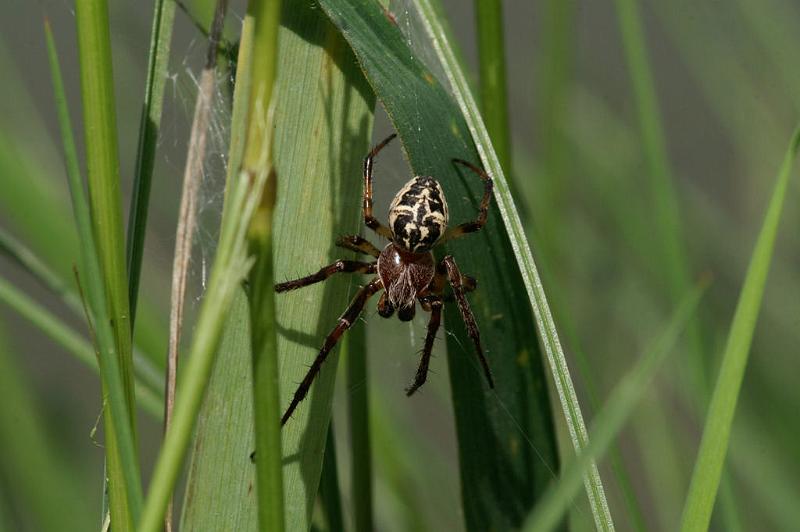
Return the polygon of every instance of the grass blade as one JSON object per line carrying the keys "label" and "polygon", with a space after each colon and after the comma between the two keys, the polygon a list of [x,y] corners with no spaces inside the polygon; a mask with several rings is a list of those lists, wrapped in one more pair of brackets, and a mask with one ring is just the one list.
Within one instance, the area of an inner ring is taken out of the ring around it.
{"label": "grass blade", "polygon": [[[218,361],[212,374],[199,417],[184,499],[181,529],[192,530],[206,527],[224,529],[229,527],[245,531],[258,529],[258,516],[254,491],[255,473],[248,458],[254,448],[252,361],[250,315],[245,293],[240,288],[234,297],[217,356]],[[252,17],[245,17],[239,44],[238,67],[234,89],[229,154],[228,183],[235,176],[234,169],[240,167],[247,130],[248,97],[251,83],[254,24]]]}
{"label": "grass blade", "polygon": [[[542,39],[534,65],[535,87],[535,106],[538,116],[535,125],[541,133],[537,138],[540,147],[542,171],[536,173],[536,193],[529,198],[532,211],[536,212],[536,228],[532,237],[538,236],[538,243],[541,248],[539,260],[552,260],[563,255],[556,252],[557,244],[554,240],[559,233],[558,228],[563,226],[564,213],[562,207],[572,192],[574,163],[564,131],[570,108],[569,95],[574,82],[573,74],[576,70],[577,26],[577,0],[547,0],[542,3],[542,14],[535,30]],[[523,220],[531,220],[523,211]]]}
{"label": "grass blade", "polygon": [[[274,160],[279,177],[274,230],[274,253],[276,278],[284,280],[341,256],[332,245],[338,235],[357,232],[360,225],[361,159],[368,149],[374,99],[347,46],[321,11],[306,3],[285,4],[279,39],[280,56],[278,87],[276,91]],[[206,404],[234,401],[248,409],[235,414],[241,437],[227,446],[213,440],[220,438],[214,427],[229,427],[225,411],[208,409],[199,428],[190,481],[192,492],[187,494],[184,523],[202,523],[202,512],[216,505],[215,493],[222,487],[204,487],[202,475],[224,474],[233,491],[253,481],[252,465],[239,462],[252,452],[252,391],[247,381],[235,381],[237,389],[224,398],[225,382],[244,372],[240,365],[251,366],[241,350],[216,366]],[[290,530],[308,530],[317,494],[327,432],[337,352],[324,364],[308,398],[283,429],[284,497],[286,504],[286,527]],[[281,400],[284,407],[318,351],[320,340],[329,332],[347,299],[347,280],[340,277],[291,295],[282,295],[277,310]],[[242,516],[240,530],[256,530],[253,496],[239,499],[227,498],[219,511]],[[237,86],[241,81],[241,70],[237,76]],[[231,129],[235,141],[237,128]]]}
{"label": "grass blade", "polygon": [[689,284],[689,271],[684,243],[681,234],[680,213],[667,154],[663,128],[654,81],[648,61],[646,45],[637,4],[638,0],[615,0],[617,13],[627,65],[637,106],[637,115],[649,182],[658,236],[655,240],[663,247],[662,257],[659,262],[663,265],[666,284],[665,288],[674,298],[685,291]]}
{"label": "grass blade", "polygon": [[[39,304],[0,276],[0,301],[4,302],[11,308],[38,328],[81,362],[95,371],[99,371],[95,348],[86,339],[43,306]],[[161,419],[163,409],[160,396],[160,381],[154,382],[149,376],[154,374],[142,372],[141,376],[137,375],[136,383],[138,404],[156,419]],[[138,362],[142,365],[146,365],[149,361],[140,356]]]}
{"label": "grass blade", "polygon": [[252,387],[254,410],[256,461],[256,492],[259,529],[281,532],[285,529],[281,416],[280,390],[276,328],[277,324],[274,286],[273,235],[273,217],[277,176],[273,162],[273,145],[274,115],[271,108],[278,60],[278,32],[282,2],[278,0],[255,0],[250,2],[247,14],[254,26],[248,117],[248,134],[244,146],[243,171],[251,175],[263,175],[268,180],[248,234],[251,252],[255,254],[255,263],[249,278],[251,288],[250,299],[253,374]]}
{"label": "grass blade", "polygon": [[545,495],[526,523],[525,530],[532,531],[552,530],[568,509],[570,503],[580,489],[581,480],[586,474],[593,461],[598,460],[604,455],[647,390],[657,371],[668,354],[672,352],[681,334],[694,314],[706,286],[701,286],[690,292],[679,306],[668,325],[651,348],[649,348],[632,369],[622,377],[595,418],[589,444],[572,460],[564,465],[560,479]]}
{"label": "grass blade", "polygon": [[104,409],[105,422],[108,429],[107,444],[108,476],[111,495],[111,512],[119,529],[126,530],[134,526],[141,507],[142,494],[132,418],[134,406],[128,402],[135,392],[126,387],[122,371],[122,361],[117,358],[116,341],[107,304],[104,281],[91,224],[89,207],[84,194],[59,64],[51,29],[46,21],[45,31],[56,105],[64,150],[67,174],[73,203],[74,216],[80,237],[83,280],[86,284],[89,306],[93,318],[98,347],[98,360],[103,383],[104,403],[108,403]]}
{"label": "grass blade", "polygon": [[140,277],[147,222],[150,192],[162,114],[164,90],[166,85],[171,40],[176,6],[176,2],[169,0],[155,0],[145,91],[141,117],[139,127],[139,136],[133,187],[128,224],[127,246],[126,250],[131,329],[133,328],[136,315]]}
{"label": "grass blade", "polygon": [[26,271],[45,287],[58,296],[75,312],[82,317],[84,312],[79,296],[65,284],[59,276],[53,271],[32,251],[0,227],[0,252],[10,258]]}
{"label": "grass blade", "polygon": [[347,370],[349,425],[351,453],[351,466],[353,513],[353,531],[358,532],[369,532],[375,529],[373,521],[372,472],[372,451],[370,443],[369,406],[369,389],[367,363],[366,330],[363,324],[357,323],[349,332],[341,351],[346,358]]}
{"label": "grass blade", "polygon": [[[0,298],[59,343],[62,338],[66,341],[62,345],[82,362],[87,364],[96,371],[98,370],[94,348],[84,338],[49,311],[25,294],[8,283],[3,282],[4,289],[0,289]],[[58,274],[52,270],[31,250],[0,228],[0,251],[14,261],[38,282],[59,297],[79,319],[85,318],[83,305],[77,294],[62,282]],[[159,369],[156,368],[149,358],[134,350],[134,367],[138,390],[147,395],[143,400],[137,395],[138,403],[158,419],[162,417],[163,410],[160,406],[153,408],[156,401],[160,401],[163,378]]]}
{"label": "grass blade", "polygon": [[125,246],[122,219],[116,117],[107,0],[77,0],[75,4],[79,52],[87,174],[91,219],[110,314],[127,402],[134,442],[136,438],[135,392],[133,383],[132,346],[125,254]]}
{"label": "grass blade", "polygon": [[245,237],[248,224],[254,213],[264,184],[263,176],[252,180],[247,175],[241,174],[230,182],[221,228],[221,235],[218,249],[205,298],[202,304],[190,350],[182,377],[182,384],[177,393],[172,427],[167,435],[157,460],[148,494],[146,498],[139,530],[156,532],[160,529],[169,499],[182,467],[185,454],[191,439],[195,422],[210,376],[226,316],[240,285],[252,264],[247,254]]}
{"label": "grass blade", "polygon": [[507,94],[502,5],[502,0],[475,0],[476,13],[480,77],[481,111],[496,154],[505,172],[511,172],[511,150],[509,134]]}
{"label": "grass blade", "polygon": [[[487,132],[464,75],[460,68],[429,0],[416,0],[419,12],[462,111],[483,164],[496,183],[495,196],[524,284],[553,376],[574,448],[578,452],[588,444],[588,436],[572,381],[549,306],[515,204],[498,158],[492,149]],[[614,526],[608,507],[602,482],[595,465],[591,463],[585,481],[588,496],[598,530],[613,530]]]}
{"label": "grass blade", "polygon": [[320,493],[320,500],[324,515],[326,525],[325,529],[331,532],[335,532],[344,531],[341,497],[339,486],[338,467],[336,460],[336,449],[333,426],[333,421],[331,421],[328,431],[319,491]]}
{"label": "grass blade", "polygon": [[[164,427],[165,436],[170,429],[176,390],[180,343],[183,324],[186,285],[193,240],[197,221],[197,198],[201,184],[203,168],[206,158],[206,150],[212,102],[216,80],[218,47],[227,9],[227,0],[218,0],[206,53],[206,61],[201,73],[183,176],[183,180],[176,232],[176,239],[174,251],[170,300],[170,323],[165,392]],[[165,518],[165,532],[172,532],[173,514],[173,502],[170,498]]]}
{"label": "grass blade", "polygon": [[[491,208],[486,228],[473,236],[446,244],[445,252],[452,253],[463,270],[478,277],[481,287],[472,299],[472,306],[487,346],[489,360],[498,385],[496,393],[488,390],[473,355],[472,345],[454,307],[445,308],[445,327],[455,334],[447,336],[448,358],[457,426],[465,516],[468,529],[477,530],[514,528],[520,526],[537,497],[558,469],[553,427],[530,306],[518,296],[526,290],[513,258],[514,236],[509,240],[496,209]],[[435,175],[447,193],[451,219],[460,221],[474,218],[480,183],[476,176],[458,173],[450,158],[478,161],[469,130],[461,112],[430,71],[422,65],[393,20],[379,5],[361,0],[321,0],[320,5],[343,32],[399,134],[414,175]],[[481,141],[490,147],[487,136]],[[487,252],[475,253],[476,248]]]}
{"label": "grass blade", "polygon": [[252,365],[249,355],[251,338],[247,297],[243,290],[238,290],[228,314],[214,369],[198,420],[191,462],[188,470],[180,530],[233,530],[245,532],[258,530],[255,485],[255,470],[249,457],[254,449],[252,382]]}
{"label": "grass blade", "polygon": [[783,206],[793,165],[800,143],[800,126],[795,131],[777,176],[773,192],[748,268],[731,325],[717,380],[706,417],[706,421],[683,513],[681,529],[685,531],[706,530],[709,525],[725,461],[737,401],[747,363],[750,347],[761,304]]}

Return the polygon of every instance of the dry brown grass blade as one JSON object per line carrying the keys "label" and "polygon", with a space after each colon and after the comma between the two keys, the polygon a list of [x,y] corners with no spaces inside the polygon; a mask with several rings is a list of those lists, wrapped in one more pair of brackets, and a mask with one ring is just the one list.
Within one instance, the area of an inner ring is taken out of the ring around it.
{"label": "dry brown grass blade", "polygon": [[[217,51],[222,31],[228,0],[218,0],[216,7],[212,29],[210,36],[206,61],[200,80],[183,179],[182,193],[176,233],[176,240],[173,263],[170,314],[170,326],[165,397],[164,434],[168,431],[171,423],[174,406],[179,348],[182,327],[187,275],[196,221],[196,201],[205,159],[210,115],[216,80]],[[165,517],[165,531],[172,532],[172,502],[171,499]]]}

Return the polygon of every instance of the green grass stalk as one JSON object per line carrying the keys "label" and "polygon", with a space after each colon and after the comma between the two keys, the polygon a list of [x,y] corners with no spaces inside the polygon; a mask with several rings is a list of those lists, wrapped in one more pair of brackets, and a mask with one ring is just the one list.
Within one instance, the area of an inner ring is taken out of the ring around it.
{"label": "green grass stalk", "polygon": [[[59,297],[74,315],[81,319],[85,317],[83,305],[77,293],[62,281],[59,275],[29,248],[2,229],[0,229],[0,252],[15,262],[41,285]],[[58,333],[50,334],[49,329],[61,329],[68,333],[85,346],[85,353],[76,351],[74,342],[69,341],[63,346],[82,362],[87,363],[96,371],[98,370],[94,349],[88,341],[43,306],[7,282],[2,282],[6,290],[0,290],[0,298],[58,342],[63,335]],[[133,355],[137,392],[137,402],[158,419],[162,417],[162,408],[152,409],[152,401],[161,396],[163,377],[150,358],[134,349]],[[139,390],[148,395],[143,399],[138,395]],[[41,319],[35,317],[41,314],[48,317]]]}
{"label": "green grass stalk", "polygon": [[[676,296],[690,287],[691,268],[681,223],[682,216],[675,188],[653,74],[650,69],[646,42],[637,0],[616,0],[616,8],[628,69],[637,106],[637,113],[645,160],[648,170],[651,200],[653,204],[655,227],[660,245],[656,252],[662,254],[658,264],[666,283],[665,287],[672,300],[672,304],[677,304]],[[693,352],[687,364],[695,392],[694,403],[700,411],[705,406],[709,390],[705,344],[701,317],[689,325],[689,344]],[[726,478],[723,501],[726,529],[741,529],[733,498],[733,491]]]}
{"label": "green grass stalk", "polygon": [[[196,100],[185,165],[176,231],[176,238],[173,259],[170,304],[169,335],[165,395],[164,433],[169,432],[174,406],[185,300],[185,293],[194,234],[197,222],[197,200],[205,161],[209,127],[217,74],[218,47],[227,9],[227,0],[219,0],[217,4],[206,53],[206,61],[200,75],[199,88]],[[172,532],[173,505],[171,500],[165,516],[165,532]]]}
{"label": "green grass stalk", "polygon": [[273,116],[271,111],[272,97],[277,72],[278,50],[278,33],[282,3],[278,0],[255,0],[249,3],[247,17],[253,20],[254,28],[251,83],[249,96],[248,133],[244,147],[243,172],[252,176],[261,175],[266,177],[267,183],[248,235],[251,251],[255,257],[255,264],[250,274],[251,295],[250,300],[253,370],[253,390],[256,452],[256,490],[259,524],[260,529],[281,532],[285,529],[282,458],[281,417],[274,281],[273,242],[273,217],[277,176],[272,158]]}
{"label": "green grass stalk", "polygon": [[206,295],[202,305],[188,357],[182,376],[182,384],[177,393],[172,425],[157,460],[143,512],[140,531],[159,531],[174,486],[180,473],[196,420],[210,376],[227,314],[238,288],[252,266],[252,260],[248,259],[246,234],[260,199],[266,176],[259,174],[252,176],[239,172],[244,125],[249,101],[249,91],[252,67],[253,33],[253,20],[246,16],[239,48],[237,79],[234,95],[231,144],[229,158],[230,162],[219,244]]}
{"label": "green grass stalk", "polygon": [[121,202],[117,131],[107,0],[77,0],[75,4],[81,84],[89,198],[92,224],[116,346],[129,412],[129,418],[135,442],[136,434],[135,395],[133,380],[132,345]]}
{"label": "green grass stalk", "polygon": [[737,402],[748,359],[754,331],[760,309],[767,277],[773,254],[774,245],[793,165],[800,143],[800,126],[794,132],[777,177],[773,191],[742,287],[734,316],[732,321],[717,380],[706,417],[706,421],[683,513],[681,531],[688,532],[707,530],[709,525],[725,462]]}
{"label": "green grass stalk", "polygon": [[81,246],[82,281],[86,286],[86,291],[97,342],[98,361],[103,382],[104,413],[108,436],[106,443],[111,512],[118,530],[130,530],[135,526],[142,504],[141,484],[132,417],[136,407],[130,402],[134,396],[132,381],[129,386],[123,377],[122,362],[116,351],[117,343],[111,323],[113,319],[110,315],[105,285],[92,226],[89,204],[85,198],[59,64],[52,33],[46,21],[45,30],[50,66],[61,134],[64,145],[65,162],[75,218]]}
{"label": "green grass stalk", "polygon": [[[0,277],[0,300],[7,305],[21,316],[29,321],[82,363],[97,373],[98,365],[95,348],[84,337],[61,320],[57,316],[35,301],[4,278]],[[156,419],[161,419],[163,408],[157,383],[137,375],[136,383],[138,404]],[[137,357],[140,364],[145,364],[149,362],[143,357]]]}
{"label": "green grass stalk", "polygon": [[510,174],[512,170],[510,135],[508,115],[507,90],[503,21],[502,0],[476,0],[475,4],[476,10],[479,62],[481,109],[487,130],[504,171]]}
{"label": "green grass stalk", "polygon": [[264,183],[263,177],[251,180],[248,176],[236,174],[228,189],[227,208],[224,212],[219,246],[205,298],[201,308],[192,343],[182,375],[182,383],[177,393],[172,425],[157,459],[149,491],[146,498],[140,528],[140,532],[157,532],[163,525],[163,518],[170,496],[181,470],[187,448],[191,440],[194,425],[211,372],[226,316],[237,289],[252,266],[252,261],[248,259],[245,237],[249,222],[255,211]]}
{"label": "green grass stalk", "polygon": [[130,326],[133,330],[137,307],[139,285],[147,222],[150,192],[163,106],[164,90],[166,83],[172,33],[176,6],[176,2],[169,0],[155,0],[144,100],[139,128],[139,135],[133,189],[129,214],[126,255],[128,276],[128,294],[130,309]]}
{"label": "green grass stalk", "polygon": [[543,10],[537,32],[543,37],[535,72],[537,125],[541,157],[542,169],[535,182],[526,183],[526,189],[533,205],[537,231],[541,235],[540,244],[551,261],[559,258],[557,239],[562,226],[561,209],[573,181],[570,177],[570,154],[564,132],[564,126],[567,119],[573,68],[575,64],[574,44],[577,40],[575,32],[576,0],[547,0],[542,4]]}

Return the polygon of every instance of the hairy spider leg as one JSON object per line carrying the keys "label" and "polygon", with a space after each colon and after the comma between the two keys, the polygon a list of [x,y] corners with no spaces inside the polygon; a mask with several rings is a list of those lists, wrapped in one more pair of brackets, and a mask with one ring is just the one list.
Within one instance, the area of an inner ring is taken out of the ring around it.
{"label": "hairy spider leg", "polygon": [[484,182],[484,194],[480,204],[478,216],[476,220],[460,224],[447,230],[440,242],[461,237],[466,234],[478,231],[484,226],[487,220],[489,203],[491,199],[493,187],[493,181],[485,171],[470,163],[461,159],[453,159],[452,162],[461,164],[465,166],[481,177]]}
{"label": "hairy spider leg", "polygon": [[369,298],[383,287],[380,278],[375,278],[367,285],[360,289],[346,310],[340,317],[336,326],[325,339],[323,345],[304,378],[298,387],[289,406],[281,419],[281,426],[285,424],[299,404],[306,396],[311,385],[318,374],[323,363],[344,332],[351,327],[360,314]]}
{"label": "hairy spider leg", "polygon": [[324,281],[336,273],[375,273],[377,270],[376,262],[368,263],[358,261],[344,260],[340,259],[333,263],[322,268],[317,272],[311,275],[294,280],[276,284],[274,288],[276,292],[284,292],[300,288]]}
{"label": "hairy spider leg", "polygon": [[[462,286],[465,293],[469,293],[477,289],[477,280],[473,277],[463,274],[462,275]],[[452,303],[450,302],[455,302],[455,298],[454,294],[447,294],[442,297],[443,302]]]}
{"label": "hairy spider leg", "polygon": [[392,134],[373,148],[369,154],[365,157],[363,165],[364,188],[363,201],[363,210],[365,225],[380,235],[391,240],[392,236],[391,230],[382,224],[373,215],[373,190],[372,186],[373,176],[373,162],[378,153],[392,140],[396,137],[396,134]]}
{"label": "hairy spider leg", "polygon": [[438,298],[427,298],[426,303],[430,305],[431,313],[430,319],[427,328],[427,332],[424,346],[419,366],[416,373],[414,381],[406,390],[406,395],[410,396],[426,382],[432,350],[438,329],[439,329],[441,321],[442,301]]}
{"label": "hairy spider leg", "polygon": [[360,253],[373,256],[373,257],[378,258],[380,254],[380,250],[371,243],[362,237],[357,235],[344,235],[336,239],[336,246],[351,250]]}
{"label": "hairy spider leg", "polygon": [[484,355],[480,340],[480,334],[475,319],[465,295],[464,281],[459,269],[453,257],[449,255],[444,257],[442,261],[447,271],[447,275],[453,290],[457,305],[467,329],[468,334],[472,340],[476,348],[478,356],[490,388],[494,388],[494,384],[490,369]]}

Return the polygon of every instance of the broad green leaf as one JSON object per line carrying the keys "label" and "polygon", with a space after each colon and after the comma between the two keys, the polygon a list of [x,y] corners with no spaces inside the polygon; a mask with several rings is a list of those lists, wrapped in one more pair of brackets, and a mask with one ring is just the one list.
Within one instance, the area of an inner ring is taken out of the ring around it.
{"label": "broad green leaf", "polygon": [[181,530],[257,530],[255,482],[255,468],[248,457],[254,448],[251,359],[246,356],[250,351],[249,312],[245,293],[239,292],[230,311],[205,400],[199,417],[184,499]]}
{"label": "broad green leaf", "polygon": [[[320,10],[300,2],[285,4],[279,42],[278,86],[276,90],[274,159],[278,174],[274,229],[275,271],[278,280],[293,278],[331,262],[343,252],[333,245],[337,235],[360,232],[361,160],[369,148],[374,99],[344,41]],[[206,515],[216,512],[236,517],[237,530],[256,530],[254,497],[219,499],[217,489],[247,487],[253,478],[253,464],[241,462],[253,452],[251,385],[238,377],[252,365],[248,350],[224,353],[216,364],[197,433],[183,523],[201,523]],[[308,530],[321,471],[337,357],[335,350],[326,362],[309,395],[283,430],[284,460],[284,494],[287,530]],[[280,362],[280,393],[284,409],[331,327],[348,302],[346,278],[333,278],[327,282],[277,297]],[[234,400],[243,407],[232,423],[229,414],[209,406]],[[237,437],[212,444],[222,426]],[[245,320],[232,320],[229,326],[242,327]],[[212,485],[223,477],[222,487]]]}
{"label": "broad green leaf", "polygon": [[793,135],[778,174],[774,188],[744,281],[730,329],[718,376],[706,417],[706,421],[683,514],[681,530],[690,532],[706,530],[709,525],[725,462],[737,402],[749,355],[750,347],[761,305],[768,272],[772,259],[774,245],[793,165],[800,143],[800,126]]}
{"label": "broad green leaf", "polygon": [[[441,252],[451,253],[463,271],[478,278],[479,289],[469,296],[498,388],[489,390],[456,307],[448,304],[444,311],[446,328],[455,334],[447,336],[448,357],[457,425],[466,524],[469,530],[501,530],[519,527],[540,494],[558,469],[550,406],[530,302],[514,256],[514,248],[523,244],[524,235],[515,234],[513,243],[506,232],[499,212],[493,201],[487,226],[481,232],[450,243]],[[477,175],[457,169],[451,160],[458,157],[481,165],[467,123],[458,107],[428,68],[421,63],[389,13],[375,3],[362,0],[320,0],[320,4],[343,33],[400,136],[413,174],[433,176],[442,183],[448,198],[452,224],[475,219],[483,185]],[[374,186],[381,187],[380,168]]]}

